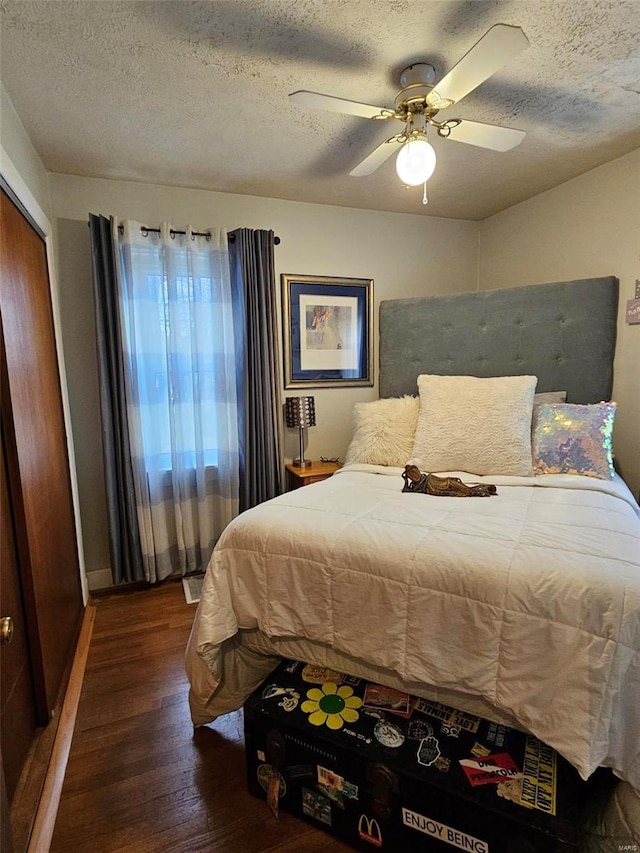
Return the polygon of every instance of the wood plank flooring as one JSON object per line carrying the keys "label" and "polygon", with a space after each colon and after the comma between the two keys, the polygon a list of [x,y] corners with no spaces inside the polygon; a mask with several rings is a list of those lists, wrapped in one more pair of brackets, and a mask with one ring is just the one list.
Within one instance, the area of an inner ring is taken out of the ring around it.
{"label": "wood plank flooring", "polygon": [[187,706],[188,684],[184,670],[184,653],[196,606],[186,604],[181,583],[167,582],[157,588],[98,598],[94,629],[72,745],[51,847],[52,853],[96,853],[176,851],[230,853],[326,853],[346,853],[353,849],[297,818],[282,812],[276,821],[266,804],[246,791],[242,711],[238,711],[194,731]]}

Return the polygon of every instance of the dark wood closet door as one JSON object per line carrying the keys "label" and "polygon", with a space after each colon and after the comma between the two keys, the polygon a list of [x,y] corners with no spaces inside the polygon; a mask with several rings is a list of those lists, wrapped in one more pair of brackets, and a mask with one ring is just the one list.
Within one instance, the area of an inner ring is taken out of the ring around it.
{"label": "dark wood closet door", "polygon": [[36,733],[36,713],[26,621],[22,597],[14,527],[9,499],[4,449],[4,442],[0,431],[0,611],[0,617],[11,619],[11,641],[0,644],[0,734],[2,746],[2,766],[4,773],[8,803],[12,801],[20,775]]}
{"label": "dark wood closet door", "polygon": [[83,610],[65,429],[60,388],[45,243],[3,190],[1,194],[0,223],[0,318],[5,347],[7,387],[2,388],[2,412],[10,494],[28,628],[39,722],[45,723],[56,705],[64,678],[72,660]]}

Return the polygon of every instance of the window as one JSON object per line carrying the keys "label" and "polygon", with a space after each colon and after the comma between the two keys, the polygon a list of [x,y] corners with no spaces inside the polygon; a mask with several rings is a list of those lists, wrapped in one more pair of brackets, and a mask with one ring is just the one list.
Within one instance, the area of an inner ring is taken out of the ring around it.
{"label": "window", "polygon": [[221,453],[228,457],[230,446],[237,448],[237,427],[233,317],[226,245],[216,245],[211,239],[171,234],[149,234],[121,244],[122,267],[124,272],[122,313],[126,360],[131,391],[133,430],[132,450],[142,456],[148,473],[179,468],[188,469],[219,465]]}

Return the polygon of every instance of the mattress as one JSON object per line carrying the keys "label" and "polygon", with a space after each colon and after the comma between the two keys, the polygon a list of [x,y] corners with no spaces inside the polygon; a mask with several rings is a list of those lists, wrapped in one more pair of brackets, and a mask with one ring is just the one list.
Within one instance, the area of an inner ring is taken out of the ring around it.
{"label": "mattress", "polygon": [[[187,651],[193,724],[200,725],[240,704],[276,662],[274,653],[330,665],[423,695],[437,694],[440,700],[528,730],[563,754],[586,779],[601,764],[640,790],[640,520],[638,507],[623,481],[567,475],[522,478],[493,477],[499,495],[487,498],[458,498],[402,493],[401,469],[351,464],[326,481],[282,495],[240,515],[228,526],[213,552]],[[462,472],[452,472],[470,484],[489,480]]]}

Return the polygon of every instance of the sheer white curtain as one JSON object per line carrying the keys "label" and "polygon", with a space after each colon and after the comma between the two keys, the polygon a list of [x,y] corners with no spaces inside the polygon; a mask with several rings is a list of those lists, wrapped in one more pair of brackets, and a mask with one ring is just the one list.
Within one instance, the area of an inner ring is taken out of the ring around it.
{"label": "sheer white curtain", "polygon": [[213,546],[224,527],[238,513],[238,440],[234,330],[226,230],[212,229],[207,237],[195,235],[189,226],[184,234],[175,233],[168,223],[162,223],[159,234],[143,229],[138,222],[123,221],[119,241],[122,336],[125,353],[125,380],[135,488],[145,575],[151,583],[177,573],[184,574],[205,569]]}

